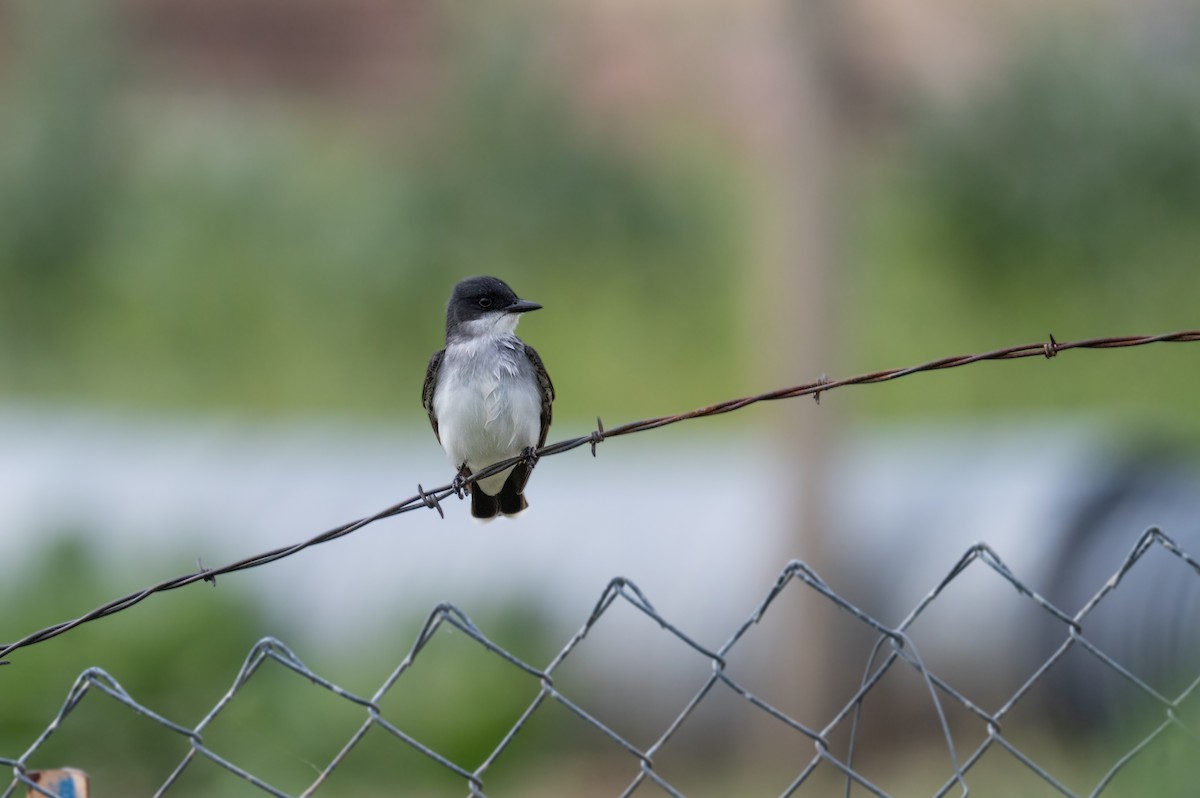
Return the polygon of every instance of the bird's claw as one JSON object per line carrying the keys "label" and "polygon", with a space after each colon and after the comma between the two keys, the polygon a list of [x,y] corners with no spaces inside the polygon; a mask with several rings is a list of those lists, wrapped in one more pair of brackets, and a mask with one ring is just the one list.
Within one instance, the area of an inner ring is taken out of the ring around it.
{"label": "bird's claw", "polygon": [[469,486],[466,482],[466,477],[470,474],[466,470],[464,466],[454,478],[451,483],[451,488],[455,494],[460,500],[464,498],[469,491]]}
{"label": "bird's claw", "polygon": [[528,446],[523,449],[521,455],[523,461],[531,469],[535,466],[539,459],[536,448],[532,446]]}

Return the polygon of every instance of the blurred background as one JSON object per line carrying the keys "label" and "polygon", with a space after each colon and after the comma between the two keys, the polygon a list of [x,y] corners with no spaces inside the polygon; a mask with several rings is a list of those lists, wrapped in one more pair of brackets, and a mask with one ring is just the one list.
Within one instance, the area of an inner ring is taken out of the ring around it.
{"label": "blurred background", "polygon": [[[759,391],[1032,341],[1196,329],[1200,271],[1200,14],[1185,0],[847,0],[588,0],[487,5],[419,0],[88,0],[72,3],[2,0],[0,21],[0,640],[14,640],[149,583],[298,541],[450,479],[417,397],[428,356],[442,345],[445,299],[462,276],[494,273],[543,306],[519,331],[543,355],[558,391],[552,440]],[[632,577],[666,617],[705,645],[720,646],[761,601],[788,559],[808,561],[837,592],[886,623],[897,624],[978,539],[990,543],[1021,578],[1070,614],[1083,607],[1151,523],[1200,554],[1200,369],[1192,346],[1161,345],[974,366],[678,425],[544,461],[521,522],[473,526],[463,505],[389,520],[271,566],[186,588],[12,655],[0,674],[0,756],[17,757],[46,725],[83,668],[104,667],[140,702],[189,727],[225,692],[254,641],[274,634],[330,680],[369,695],[401,659],[436,601],[454,601],[503,647],[543,667],[585,619],[611,577]],[[912,632],[927,664],[989,710],[1011,695],[1062,640],[1063,631],[993,574],[982,573]],[[817,728],[854,692],[874,636],[800,589],[742,651],[741,678],[766,700]],[[577,702],[649,746],[709,672],[709,664],[633,613],[599,624],[567,676]],[[1083,661],[1050,670],[1013,733],[1071,788],[1086,792],[1162,715],[1128,703]],[[264,677],[205,741],[288,793],[303,790],[362,718],[280,673]],[[491,676],[489,656],[457,640],[400,683],[394,721],[473,770],[537,692]],[[1140,565],[1093,632],[1113,658],[1173,697],[1200,665],[1200,583],[1167,555]],[[671,778],[690,794],[780,794],[812,747],[729,707],[681,734]],[[93,695],[30,766],[84,766],[101,794],[150,794],[187,750],[180,738]],[[638,770],[629,756],[599,753],[564,712],[532,729],[506,757],[498,795],[618,794]],[[918,681],[883,691],[864,728],[863,769],[894,794],[931,794],[949,777],[937,721]],[[1113,794],[1187,794],[1177,739],[1151,745]],[[375,743],[338,771],[338,795],[396,795],[398,744]],[[416,756],[400,768],[411,795],[461,795],[463,783]],[[197,769],[172,795],[238,795],[253,790],[217,768]],[[1004,778],[981,782],[987,795],[1040,795]]]}

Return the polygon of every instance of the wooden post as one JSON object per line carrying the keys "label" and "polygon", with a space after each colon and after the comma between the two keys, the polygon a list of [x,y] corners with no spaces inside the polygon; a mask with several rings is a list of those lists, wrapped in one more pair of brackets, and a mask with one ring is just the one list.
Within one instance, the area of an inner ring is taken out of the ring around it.
{"label": "wooden post", "polygon": [[[797,383],[814,381],[831,369],[834,286],[841,223],[839,166],[842,134],[833,66],[838,46],[838,7],[827,0],[767,0],[763,9],[774,29],[771,83],[775,93],[758,155],[763,194],[760,236],[762,257],[755,301],[761,319],[753,337],[767,348],[774,374],[787,374]],[[835,419],[833,402],[816,406],[811,399],[787,410],[774,455],[788,475],[793,493],[779,498],[791,508],[778,560],[803,559],[837,590],[836,564],[827,549],[829,487],[827,481],[829,444]],[[834,712],[827,686],[837,662],[836,636],[825,620],[828,613],[794,618],[794,627],[771,661],[772,694],[781,698],[781,706],[807,723],[824,723]]]}

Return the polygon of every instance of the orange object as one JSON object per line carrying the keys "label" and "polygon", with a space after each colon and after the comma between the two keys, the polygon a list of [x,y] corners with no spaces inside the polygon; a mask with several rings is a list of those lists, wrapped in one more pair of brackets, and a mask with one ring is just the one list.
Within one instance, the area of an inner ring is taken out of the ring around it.
{"label": "orange object", "polygon": [[[29,779],[37,784],[42,789],[60,798],[88,798],[88,778],[86,773],[81,770],[73,768],[63,768],[50,770],[32,771],[27,774]],[[44,798],[44,794],[30,787],[27,793],[28,798]]]}

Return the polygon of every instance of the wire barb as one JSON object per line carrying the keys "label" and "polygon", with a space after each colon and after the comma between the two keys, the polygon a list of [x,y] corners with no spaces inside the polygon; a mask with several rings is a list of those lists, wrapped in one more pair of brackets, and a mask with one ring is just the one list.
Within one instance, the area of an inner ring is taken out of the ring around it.
{"label": "wire barb", "polygon": [[602,443],[605,439],[605,434],[602,419],[598,416],[596,420],[597,424],[596,428],[588,437],[591,449],[591,454],[594,459],[596,456],[596,448],[597,444]]}
{"label": "wire barb", "polygon": [[[818,378],[815,385],[822,386],[829,384],[829,380],[826,374],[822,373]],[[820,405],[820,400],[821,390],[819,386],[812,394],[814,400],[817,405]]]}
{"label": "wire barb", "polygon": [[217,583],[217,579],[215,574],[210,569],[206,569],[203,565],[201,557],[198,556],[196,560],[197,567],[202,580],[208,583],[215,588]]}
{"label": "wire barb", "polygon": [[1052,332],[1049,336],[1049,342],[1044,345],[1044,356],[1048,359],[1054,357],[1059,353],[1058,344]]}
{"label": "wire barb", "polygon": [[421,498],[425,506],[431,509],[435,509],[441,517],[444,521],[445,515],[438,498],[435,494],[426,493],[421,484],[417,483],[418,494]]}

